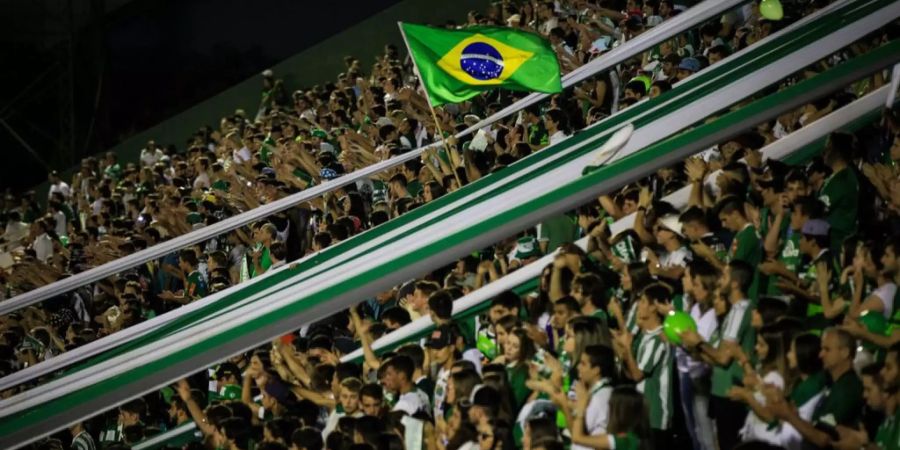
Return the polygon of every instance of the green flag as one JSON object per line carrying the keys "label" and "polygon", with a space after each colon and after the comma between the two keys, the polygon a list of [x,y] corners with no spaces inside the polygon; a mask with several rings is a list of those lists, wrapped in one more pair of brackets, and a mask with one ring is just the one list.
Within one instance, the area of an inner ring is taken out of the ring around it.
{"label": "green flag", "polygon": [[475,96],[480,92],[498,87],[511,90],[553,93],[561,92],[560,72],[556,55],[548,41],[535,34],[508,28],[492,27],[472,27],[461,30],[449,30],[405,23],[400,23],[401,29],[432,105],[461,102]]}

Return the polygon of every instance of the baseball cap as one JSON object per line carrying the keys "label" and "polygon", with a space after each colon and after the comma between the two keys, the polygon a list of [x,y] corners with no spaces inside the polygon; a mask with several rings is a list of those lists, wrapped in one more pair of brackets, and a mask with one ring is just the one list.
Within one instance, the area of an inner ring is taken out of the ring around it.
{"label": "baseball cap", "polygon": [[536,239],[532,236],[527,236],[522,238],[518,239],[514,257],[520,260],[541,255]]}
{"label": "baseball cap", "polygon": [[446,325],[437,328],[434,330],[424,345],[429,348],[439,349],[444,348],[452,344],[455,336],[452,328]]}
{"label": "baseball cap", "polygon": [[682,59],[678,66],[678,69],[691,71],[692,72],[696,72],[700,70],[700,62],[695,58],[691,57],[687,57]]}
{"label": "baseball cap", "polygon": [[672,214],[661,217],[659,220],[660,224],[665,228],[670,231],[682,237],[684,236],[682,232],[682,224],[679,220],[679,216]]}
{"label": "baseball cap", "polygon": [[830,226],[828,222],[824,220],[820,219],[810,219],[805,222],[802,227],[802,234],[812,236],[828,236]]}
{"label": "baseball cap", "polygon": [[216,379],[220,379],[230,375],[232,375],[239,379],[242,377],[241,370],[236,364],[229,362],[224,363],[220,364],[215,373]]}
{"label": "baseball cap", "polygon": [[266,384],[264,388],[266,394],[276,399],[279,403],[283,405],[292,403],[291,393],[287,386],[279,380],[275,379],[270,379]]}

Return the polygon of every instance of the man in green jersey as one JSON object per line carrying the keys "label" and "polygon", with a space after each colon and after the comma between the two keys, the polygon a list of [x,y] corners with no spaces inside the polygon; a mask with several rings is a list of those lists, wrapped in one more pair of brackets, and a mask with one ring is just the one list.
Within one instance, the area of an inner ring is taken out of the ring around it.
{"label": "man in green jersey", "polygon": [[801,267],[802,256],[800,250],[801,231],[804,223],[808,220],[821,217],[823,207],[819,201],[811,197],[799,197],[793,204],[792,208],[785,211],[789,213],[789,225],[784,230],[780,225],[784,217],[783,212],[777,212],[773,225],[767,234],[764,245],[767,255],[771,260],[760,264],[760,271],[768,275],[766,293],[771,296],[784,294],[778,286],[781,277],[788,277],[792,274],[797,274]]}
{"label": "man in green jersey", "polygon": [[660,284],[652,284],[643,289],[638,301],[637,321],[641,330],[639,343],[636,354],[632,352],[632,344],[634,337],[627,331],[620,331],[616,333],[614,346],[617,354],[622,360],[626,377],[637,383],[637,389],[648,399],[650,425],[658,448],[662,448],[669,439],[673,413],[674,361],[670,346],[662,337],[662,317],[669,308],[671,293],[669,289]]}
{"label": "man in green jersey", "polygon": [[206,281],[203,275],[198,269],[199,261],[194,250],[189,248],[181,250],[179,257],[178,268],[181,270],[184,289],[178,293],[174,293],[170,291],[165,291],[159,294],[160,299],[169,301],[180,304],[185,304],[197,299],[204,297],[207,293],[207,286]]}
{"label": "man in green jersey", "polygon": [[829,136],[823,156],[824,162],[831,168],[832,173],[825,181],[818,193],[819,198],[825,205],[827,209],[827,219],[832,228],[831,244],[832,248],[838,248],[845,238],[856,232],[859,197],[859,183],[855,170],[851,167],[854,142],[854,138],[851,134],[836,132]]}

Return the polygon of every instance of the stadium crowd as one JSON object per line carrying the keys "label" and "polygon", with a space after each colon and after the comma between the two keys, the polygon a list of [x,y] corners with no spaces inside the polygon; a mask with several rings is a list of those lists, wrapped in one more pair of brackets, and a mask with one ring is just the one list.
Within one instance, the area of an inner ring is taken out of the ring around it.
{"label": "stadium crowd", "polygon": [[[878,73],[563,216],[361,302],[355,307],[196,374],[170,387],[127,403],[34,445],[38,448],[124,449],[193,421],[198,432],[166,446],[238,450],[490,449],[821,448],[900,448],[900,336],[894,311],[900,277],[900,115],[895,111],[853,133],[832,133],[821,155],[796,166],[761,157],[760,149],[886,83]],[[85,160],[69,182],[53,171],[45,209],[33,193],[3,198],[2,298],[12,297],[437,140],[436,128],[405,53],[390,44],[367,72],[353,56],[335,82],[292,92],[270,71],[264,72],[261,102],[255,117],[239,110],[198,131],[181,147],[149,141],[136,162],[119,162],[115,153]],[[826,1],[783,1],[787,17],[779,23],[765,20],[755,0],[518,114],[403,165],[257,223],[0,318],[0,375],[7,375],[265,273],[379,225],[571,136],[574,132],[641,101],[664,94],[679,82],[821,7]],[[672,0],[494,2],[485,12],[469,12],[466,23],[446,26],[501,25],[539,32],[552,42],[566,73],[681,12],[687,6]],[[559,248],[534,292],[506,292],[492,299],[484,314],[455,320],[453,301]],[[493,90],[464,103],[438,108],[441,130],[463,130],[523,95]],[[786,86],[897,37],[897,24],[876,32],[781,84]],[[437,325],[427,338],[379,354],[371,342],[424,315]],[[673,338],[662,332],[671,311],[687,311],[698,326]],[[663,198],[686,185],[691,187],[689,207],[679,210]],[[629,229],[611,235],[610,224],[634,214]],[[365,355],[359,362],[340,359],[360,347]],[[0,393],[5,399],[29,387],[21,386]],[[588,236],[587,251],[571,243]]]}

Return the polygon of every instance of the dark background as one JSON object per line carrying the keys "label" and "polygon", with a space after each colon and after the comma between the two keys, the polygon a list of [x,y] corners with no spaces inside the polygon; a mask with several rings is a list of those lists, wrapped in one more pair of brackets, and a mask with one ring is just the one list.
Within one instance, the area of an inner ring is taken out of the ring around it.
{"label": "dark background", "polygon": [[0,0],[0,147],[5,163],[0,166],[0,188],[15,192],[28,189],[45,180],[48,169],[68,169],[85,156],[106,150],[119,142],[351,26],[401,0],[346,0],[327,2],[289,0]]}

